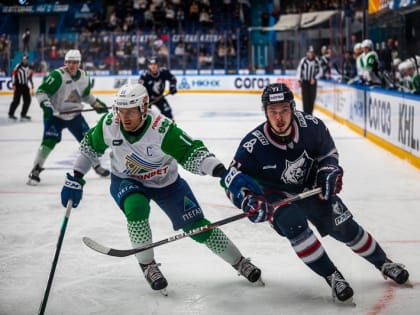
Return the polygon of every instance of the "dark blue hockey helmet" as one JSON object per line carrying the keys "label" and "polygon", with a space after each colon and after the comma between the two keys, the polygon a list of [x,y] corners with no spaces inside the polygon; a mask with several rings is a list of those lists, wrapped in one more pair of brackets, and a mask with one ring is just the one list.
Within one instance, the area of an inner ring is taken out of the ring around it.
{"label": "dark blue hockey helmet", "polygon": [[263,91],[261,99],[264,111],[266,111],[267,105],[288,102],[293,110],[295,109],[295,105],[294,96],[292,92],[286,84],[282,83],[273,83],[266,86]]}
{"label": "dark blue hockey helmet", "polygon": [[155,56],[151,56],[147,61],[149,65],[152,64],[158,64],[158,58]]}

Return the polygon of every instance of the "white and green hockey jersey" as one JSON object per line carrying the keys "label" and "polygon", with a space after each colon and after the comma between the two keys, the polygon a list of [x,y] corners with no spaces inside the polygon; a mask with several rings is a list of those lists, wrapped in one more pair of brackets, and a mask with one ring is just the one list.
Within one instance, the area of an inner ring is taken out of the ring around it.
{"label": "white and green hockey jersey", "polygon": [[362,78],[366,83],[375,84],[381,84],[381,79],[379,76],[379,59],[377,53],[374,51],[369,51],[368,53],[360,55],[362,56],[360,60],[362,74]]}
{"label": "white and green hockey jersey", "polygon": [[174,182],[178,176],[178,163],[186,170],[199,175],[212,174],[214,167],[221,163],[207,148],[201,140],[194,140],[181,129],[171,120],[157,112],[149,110],[141,134],[134,136],[123,130],[118,117],[115,113],[109,113],[101,117],[98,123],[85,136],[81,143],[81,153],[75,163],[74,170],[85,174],[89,169],[89,160],[103,155],[108,148],[110,150],[111,173],[119,177],[135,179],[147,187],[164,187]]}
{"label": "white and green hockey jersey", "polygon": [[83,102],[93,105],[97,99],[90,93],[91,89],[91,82],[90,78],[84,70],[79,69],[75,77],[71,77],[69,73],[65,69],[65,67],[61,67],[50,72],[38,88],[36,93],[36,97],[40,105],[44,101],[50,101],[53,108],[54,115],[65,120],[70,120],[80,113],[60,115],[59,113],[62,112],[77,110],[81,110],[83,107],[82,101]]}

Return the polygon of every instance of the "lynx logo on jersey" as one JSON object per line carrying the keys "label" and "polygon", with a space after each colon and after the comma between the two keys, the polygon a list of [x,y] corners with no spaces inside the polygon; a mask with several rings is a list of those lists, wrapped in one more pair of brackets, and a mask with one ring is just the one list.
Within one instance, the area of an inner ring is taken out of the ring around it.
{"label": "lynx logo on jersey", "polygon": [[[162,88],[162,84],[161,80],[154,82],[153,85],[152,89],[155,94],[160,94],[160,92]],[[153,82],[152,80],[150,83]]]}
{"label": "lynx logo on jersey", "polygon": [[290,184],[302,184],[312,164],[313,160],[308,155],[306,151],[304,151],[301,156],[294,161],[290,161],[286,160],[285,168],[282,174],[281,178],[285,183]]}

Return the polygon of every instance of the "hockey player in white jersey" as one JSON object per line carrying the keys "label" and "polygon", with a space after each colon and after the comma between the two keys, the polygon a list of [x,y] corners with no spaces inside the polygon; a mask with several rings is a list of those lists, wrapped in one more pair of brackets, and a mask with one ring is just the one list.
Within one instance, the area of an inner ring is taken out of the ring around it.
{"label": "hockey player in white jersey", "polygon": [[[89,169],[91,161],[104,153],[106,149],[110,148],[111,174],[110,192],[116,203],[126,217],[129,237],[134,248],[152,243],[152,232],[149,224],[150,204],[151,199],[164,211],[171,221],[175,230],[182,229],[187,232],[211,223],[204,216],[203,211],[186,181],[178,174],[178,164],[191,173],[221,177],[226,171],[225,166],[207,148],[201,140],[192,139],[169,118],[148,108],[149,98],[146,88],[142,84],[125,85],[118,90],[114,105],[114,112],[104,115],[99,121],[86,135],[81,143],[81,152],[74,165],[73,176],[68,173],[61,194],[62,204],[66,207],[68,201],[72,199],[73,207],[77,207],[82,197],[82,190],[85,183],[83,176]],[[238,272],[252,282],[260,281],[261,271],[245,258],[234,244],[219,228],[216,228],[190,237],[194,240],[205,245],[213,252],[235,268]],[[148,282],[153,290],[165,290],[168,284],[166,279],[158,268],[160,264],[156,263],[153,248],[136,254],[138,262]]]}
{"label": "hockey player in white jersey", "polygon": [[[89,76],[80,68],[81,58],[80,51],[74,49],[68,51],[65,56],[65,65],[52,71],[43,81],[36,91],[36,97],[43,111],[44,128],[42,141],[35,158],[32,169],[29,175],[28,185],[37,185],[40,181],[40,173],[44,170],[43,166],[47,158],[54,148],[61,140],[62,130],[66,128],[71,132],[76,139],[80,142],[85,134],[90,129],[80,111],[83,107],[83,102],[89,104],[100,114],[108,112],[106,105],[91,94],[91,81]],[[108,176],[110,172],[102,167],[98,159],[92,159],[92,166],[97,174],[104,177]],[[69,114],[62,114],[65,112],[74,112]]]}

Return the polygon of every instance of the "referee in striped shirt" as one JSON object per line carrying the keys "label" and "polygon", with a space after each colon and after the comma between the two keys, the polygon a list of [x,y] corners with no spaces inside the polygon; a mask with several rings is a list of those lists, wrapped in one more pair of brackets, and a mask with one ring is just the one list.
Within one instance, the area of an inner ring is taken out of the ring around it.
{"label": "referee in striped shirt", "polygon": [[13,99],[10,105],[8,114],[10,120],[18,120],[14,113],[19,105],[21,96],[22,96],[23,100],[23,104],[20,117],[21,117],[21,121],[32,119],[27,114],[31,101],[31,91],[29,87],[30,83],[32,91],[34,87],[32,77],[33,73],[28,64],[28,57],[25,55],[23,55],[21,61],[14,69],[12,73],[12,85],[14,90],[14,94]]}
{"label": "referee in striped shirt", "polygon": [[311,45],[307,51],[307,55],[300,60],[297,71],[297,77],[301,90],[303,107],[303,111],[308,114],[312,115],[317,91],[317,81],[322,75],[322,69],[320,61],[315,57],[315,53],[313,48]]}

